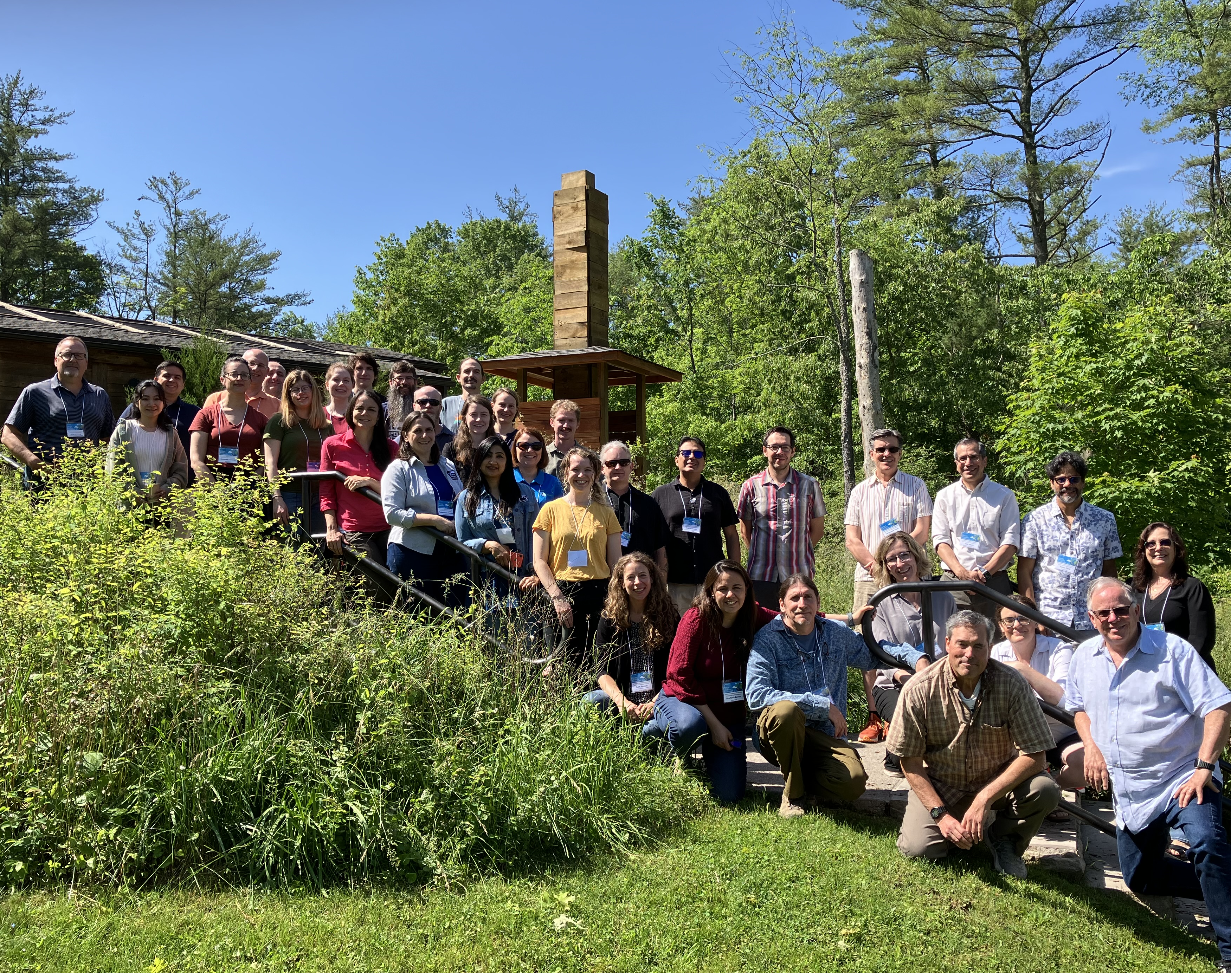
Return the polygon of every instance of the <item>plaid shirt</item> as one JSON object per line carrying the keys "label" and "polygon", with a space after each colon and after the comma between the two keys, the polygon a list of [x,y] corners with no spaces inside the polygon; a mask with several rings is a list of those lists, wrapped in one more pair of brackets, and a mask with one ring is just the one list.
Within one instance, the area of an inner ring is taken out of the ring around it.
{"label": "plaid shirt", "polygon": [[1034,693],[1025,679],[1003,664],[990,659],[979,683],[980,691],[973,711],[968,711],[960,699],[952,669],[946,657],[909,680],[903,689],[887,740],[887,749],[902,758],[925,757],[929,778],[943,802],[956,804],[974,795],[1019,754],[1038,754],[1054,746],[1052,736]]}
{"label": "plaid shirt", "polygon": [[810,536],[810,520],[825,516],[826,510],[819,482],[809,476],[791,468],[784,484],[779,485],[771,478],[768,469],[746,480],[739,494],[737,512],[739,519],[749,525],[751,536],[747,567],[750,577],[758,581],[781,581],[795,573],[814,574],[814,548]]}

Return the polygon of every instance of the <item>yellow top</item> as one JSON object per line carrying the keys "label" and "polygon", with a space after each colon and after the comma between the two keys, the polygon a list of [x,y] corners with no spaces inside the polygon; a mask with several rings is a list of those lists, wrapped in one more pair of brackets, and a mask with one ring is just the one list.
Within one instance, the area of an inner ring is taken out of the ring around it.
{"label": "yellow top", "polygon": [[[576,581],[606,579],[610,577],[612,567],[607,564],[606,549],[608,537],[623,532],[615,512],[607,505],[594,500],[588,508],[571,506],[565,497],[550,501],[542,507],[533,525],[534,529],[548,532],[550,539],[548,562],[554,577],[559,581]],[[586,567],[569,567],[569,550],[586,550]]]}

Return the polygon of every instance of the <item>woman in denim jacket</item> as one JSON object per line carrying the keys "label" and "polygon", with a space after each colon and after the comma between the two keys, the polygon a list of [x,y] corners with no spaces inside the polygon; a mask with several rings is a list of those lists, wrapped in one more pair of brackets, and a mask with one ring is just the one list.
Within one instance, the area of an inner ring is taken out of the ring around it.
{"label": "woman in denim jacket", "polygon": [[458,499],[455,516],[456,535],[465,545],[478,553],[486,555],[521,578],[518,591],[510,591],[510,582],[495,576],[485,579],[485,604],[492,608],[503,601],[512,607],[519,603],[521,595],[539,584],[532,565],[533,523],[539,512],[539,504],[531,487],[514,479],[514,464],[502,436],[492,435],[482,441],[473,451],[465,489]]}

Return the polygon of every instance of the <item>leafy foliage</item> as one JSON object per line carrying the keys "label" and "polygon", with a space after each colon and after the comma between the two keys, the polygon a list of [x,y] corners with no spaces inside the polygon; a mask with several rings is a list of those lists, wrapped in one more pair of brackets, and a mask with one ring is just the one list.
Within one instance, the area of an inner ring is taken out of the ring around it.
{"label": "leafy foliage", "polygon": [[507,659],[493,659],[459,631],[344,597],[345,588],[306,552],[266,533],[263,489],[246,481],[202,487],[173,497],[163,519],[152,518],[124,503],[127,477],[104,475],[99,450],[70,448],[59,470],[38,494],[20,491],[11,478],[0,484],[0,863],[10,883],[72,880],[115,883],[216,876],[243,882],[314,885],[381,874],[413,880],[619,849],[669,826],[698,805],[699,789],[644,754],[622,727]]}

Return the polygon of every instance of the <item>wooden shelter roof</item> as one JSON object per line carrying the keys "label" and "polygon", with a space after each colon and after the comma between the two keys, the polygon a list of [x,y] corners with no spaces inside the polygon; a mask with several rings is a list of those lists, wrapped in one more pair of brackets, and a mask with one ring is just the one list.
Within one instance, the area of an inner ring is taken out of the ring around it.
{"label": "wooden shelter roof", "polygon": [[482,365],[486,373],[516,379],[524,372],[528,383],[549,389],[554,387],[553,369],[602,363],[607,363],[607,385],[633,385],[641,375],[647,383],[679,382],[683,377],[680,372],[617,349],[603,346],[590,346],[578,349],[556,349],[483,360]]}

